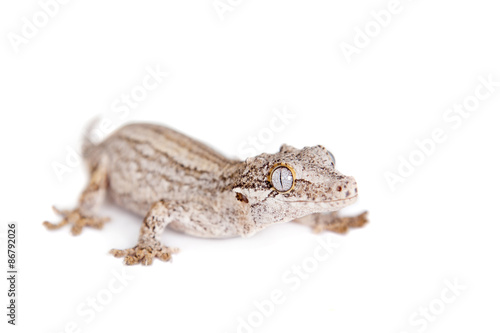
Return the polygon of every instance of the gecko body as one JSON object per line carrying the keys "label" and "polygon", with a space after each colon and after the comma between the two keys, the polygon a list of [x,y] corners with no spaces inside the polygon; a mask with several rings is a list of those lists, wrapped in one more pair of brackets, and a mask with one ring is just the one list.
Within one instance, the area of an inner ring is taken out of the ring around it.
{"label": "gecko body", "polygon": [[366,223],[366,213],[353,217],[338,217],[336,211],[354,202],[357,197],[357,184],[353,177],[345,176],[336,170],[333,155],[322,146],[306,147],[300,150],[284,144],[276,154],[263,154],[240,161],[227,158],[206,145],[167,127],[151,124],[131,124],[121,128],[96,146],[86,139],[82,151],[90,171],[90,181],[80,198],[79,206],[73,211],[56,211],[64,217],[59,224],[43,223],[50,229],[55,229],[71,223],[73,234],[79,234],[84,226],[101,228],[108,219],[97,217],[97,212],[107,193],[117,205],[144,217],[138,244],[131,249],[110,251],[117,257],[124,257],[127,264],[151,264],[154,257],[167,261],[176,250],[161,244],[160,236],[166,226],[175,230],[199,237],[217,238],[239,236],[249,236],[272,224],[293,221],[308,225],[319,231],[325,229],[343,233],[350,227],[359,227]]}

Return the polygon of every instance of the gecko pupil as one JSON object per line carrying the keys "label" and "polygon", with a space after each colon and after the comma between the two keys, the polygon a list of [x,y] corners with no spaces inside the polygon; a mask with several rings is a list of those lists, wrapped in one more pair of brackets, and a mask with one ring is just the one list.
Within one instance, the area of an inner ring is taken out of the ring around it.
{"label": "gecko pupil", "polygon": [[291,189],[293,185],[293,176],[291,171],[286,167],[278,167],[273,171],[272,178],[271,176],[272,180],[273,187],[277,190],[281,192],[285,192]]}

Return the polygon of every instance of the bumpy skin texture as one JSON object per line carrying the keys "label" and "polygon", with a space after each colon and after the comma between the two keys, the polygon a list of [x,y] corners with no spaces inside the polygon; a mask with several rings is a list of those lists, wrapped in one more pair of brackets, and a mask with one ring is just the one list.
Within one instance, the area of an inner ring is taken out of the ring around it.
{"label": "bumpy skin texture", "polygon": [[[293,221],[311,226],[315,231],[327,230],[344,233],[350,227],[360,227],[367,222],[366,213],[353,217],[338,217],[336,211],[354,202],[357,197],[357,186],[354,178],[345,176],[335,169],[330,153],[323,146],[307,147],[300,150],[284,144],[277,154],[263,154],[240,161],[228,159],[205,145],[173,130],[162,126],[150,124],[133,124],[122,127],[97,146],[85,141],[83,152],[91,173],[90,183],[81,196],[79,207],[70,212],[61,212],[64,218],[59,224],[43,223],[50,229],[55,229],[71,223],[73,233],[78,234],[84,226],[100,228],[106,220],[95,215],[107,192],[117,205],[145,217],[142,225],[138,244],[131,249],[110,251],[117,257],[123,257],[126,264],[151,264],[154,257],[166,261],[178,250],[169,248],[160,243],[160,235],[167,225],[171,228],[194,236],[214,238],[240,236],[249,236],[272,224]],[[269,178],[270,173],[276,165],[285,165],[295,172],[294,186],[288,193],[280,192],[274,188]]]}

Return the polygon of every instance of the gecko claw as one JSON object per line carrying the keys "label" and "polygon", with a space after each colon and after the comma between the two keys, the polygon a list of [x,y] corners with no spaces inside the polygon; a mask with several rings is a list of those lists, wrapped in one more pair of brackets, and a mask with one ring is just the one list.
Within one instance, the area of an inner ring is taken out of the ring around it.
{"label": "gecko claw", "polygon": [[119,258],[123,257],[125,265],[134,265],[138,264],[147,265],[151,265],[154,258],[156,258],[166,262],[167,261],[171,260],[172,254],[179,252],[179,248],[171,248],[164,245],[136,245],[135,247],[123,250],[112,249],[110,252],[114,257]]}

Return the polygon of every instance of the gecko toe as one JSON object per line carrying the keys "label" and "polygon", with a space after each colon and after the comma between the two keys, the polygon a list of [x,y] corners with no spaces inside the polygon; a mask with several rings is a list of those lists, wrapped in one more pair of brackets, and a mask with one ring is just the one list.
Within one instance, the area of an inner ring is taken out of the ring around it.
{"label": "gecko toe", "polygon": [[363,227],[368,221],[367,214],[369,213],[366,211],[355,217],[351,217],[349,221],[348,226],[352,228],[356,228]]}
{"label": "gecko toe", "polygon": [[67,224],[69,224],[68,223],[67,219],[63,219],[60,223],[55,224],[48,221],[44,221],[43,224],[48,230],[54,230],[59,229]]}
{"label": "gecko toe", "polygon": [[329,231],[341,234],[345,234],[352,228],[359,228],[364,226],[368,221],[367,216],[368,212],[364,212],[356,216],[348,217],[339,217],[337,216],[332,220],[326,223],[320,223],[313,226],[313,231],[316,232]]}

